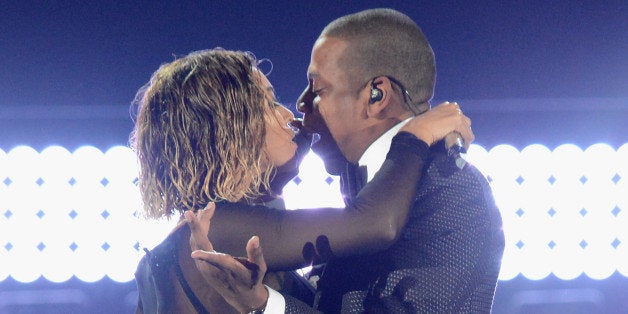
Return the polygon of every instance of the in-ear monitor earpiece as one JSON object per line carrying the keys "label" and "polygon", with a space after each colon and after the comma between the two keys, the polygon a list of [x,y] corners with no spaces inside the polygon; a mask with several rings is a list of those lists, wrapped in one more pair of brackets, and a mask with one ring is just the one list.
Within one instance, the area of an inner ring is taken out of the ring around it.
{"label": "in-ear monitor earpiece", "polygon": [[381,82],[377,83],[376,84],[374,79],[371,83],[371,90],[370,95],[369,104],[372,104],[383,99],[383,91],[376,86],[382,83]]}

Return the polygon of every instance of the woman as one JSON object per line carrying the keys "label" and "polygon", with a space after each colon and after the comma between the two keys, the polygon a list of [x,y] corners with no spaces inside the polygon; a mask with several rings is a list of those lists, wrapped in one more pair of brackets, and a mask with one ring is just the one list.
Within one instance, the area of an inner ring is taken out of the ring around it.
{"label": "woman", "polygon": [[[228,211],[245,211],[244,215],[264,215],[268,222],[269,232],[281,232],[282,243],[265,246],[265,257],[271,269],[293,269],[305,264],[301,253],[323,233],[337,254],[348,254],[383,247],[391,242],[390,227],[401,229],[413,197],[427,147],[424,143],[410,136],[394,141],[385,164],[352,205],[343,210],[329,209],[287,211],[270,211],[261,205],[296,171],[302,152],[307,151],[307,145],[299,147],[294,143],[295,133],[288,125],[294,120],[292,114],[275,100],[272,85],[257,67],[256,60],[247,53],[216,49],[192,53],[161,67],[155,72],[146,88],[139,93],[139,110],[132,141],[140,162],[140,189],[146,215],[155,218],[168,217],[202,209],[211,202],[216,202],[216,215]],[[147,253],[140,263],[136,275],[140,295],[138,312],[236,312],[203,279],[190,256],[190,231],[183,221],[158,247]],[[232,239],[211,239],[215,246],[226,245]],[[308,140],[300,133],[297,137],[305,144]],[[283,230],[274,228],[278,221]],[[239,247],[241,239],[233,239]],[[393,209],[380,210],[385,205]]]}

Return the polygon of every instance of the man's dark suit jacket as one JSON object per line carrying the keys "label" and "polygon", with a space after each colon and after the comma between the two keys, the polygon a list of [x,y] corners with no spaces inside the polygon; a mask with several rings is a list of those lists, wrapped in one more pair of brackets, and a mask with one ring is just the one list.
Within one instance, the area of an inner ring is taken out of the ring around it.
{"label": "man's dark suit jacket", "polygon": [[[409,220],[398,242],[385,251],[371,255],[332,260],[328,263],[318,284],[320,303],[318,310],[327,313],[415,313],[490,312],[498,278],[504,246],[501,216],[495,204],[491,189],[483,175],[474,166],[467,164],[461,171],[446,153],[443,145],[434,145],[419,183],[416,200],[411,211]],[[286,313],[300,313],[314,311],[304,307],[302,303],[286,296]]]}

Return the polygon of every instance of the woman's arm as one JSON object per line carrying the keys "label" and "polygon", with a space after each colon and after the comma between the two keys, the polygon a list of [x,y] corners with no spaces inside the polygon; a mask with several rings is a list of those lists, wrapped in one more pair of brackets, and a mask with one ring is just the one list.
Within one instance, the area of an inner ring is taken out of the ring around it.
{"label": "woman's arm", "polygon": [[327,242],[334,255],[343,256],[384,249],[394,242],[404,225],[416,190],[416,186],[427,154],[427,145],[408,133],[402,133],[395,137],[387,158],[379,172],[359,193],[355,202],[344,208],[327,208],[292,210],[278,210],[265,207],[230,203],[219,203],[212,219],[210,238],[216,250],[238,256],[244,256],[243,245],[252,235],[258,235],[264,247],[264,254],[270,270],[299,268],[310,262],[305,260],[303,254],[310,255],[317,242],[324,247]]}
{"label": "woman's arm", "polygon": [[[459,132],[468,143],[473,139],[468,120],[454,103],[444,106],[439,106],[410,121],[393,140],[386,160],[375,176],[359,193],[356,200],[350,205],[344,208],[327,208],[292,210],[276,210],[261,206],[249,206],[241,204],[219,203],[212,219],[210,239],[218,251],[237,256],[245,256],[244,243],[254,235],[258,235],[264,248],[264,254],[269,270],[290,269],[301,267],[310,263],[317,252],[325,260],[330,253],[336,256],[346,256],[382,250],[393,244],[401,232],[406,222],[408,215],[428,152],[427,141],[434,142],[442,138],[453,130]],[[420,136],[423,140],[419,140],[415,135]]]}

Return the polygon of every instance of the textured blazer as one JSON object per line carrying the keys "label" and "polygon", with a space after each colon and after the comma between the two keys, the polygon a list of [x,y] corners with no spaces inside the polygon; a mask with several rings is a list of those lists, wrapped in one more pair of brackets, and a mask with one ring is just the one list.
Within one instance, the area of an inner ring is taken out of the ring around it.
{"label": "textured blazer", "polygon": [[[408,221],[399,240],[387,250],[376,254],[330,260],[318,284],[320,299],[318,310],[327,313],[429,313],[490,312],[495,291],[504,248],[504,239],[501,216],[495,204],[491,189],[483,175],[474,166],[467,164],[461,171],[446,154],[443,145],[435,145],[432,149],[419,184],[417,196]],[[286,313],[299,313],[315,311],[312,309],[305,309],[300,301],[287,297]]]}

